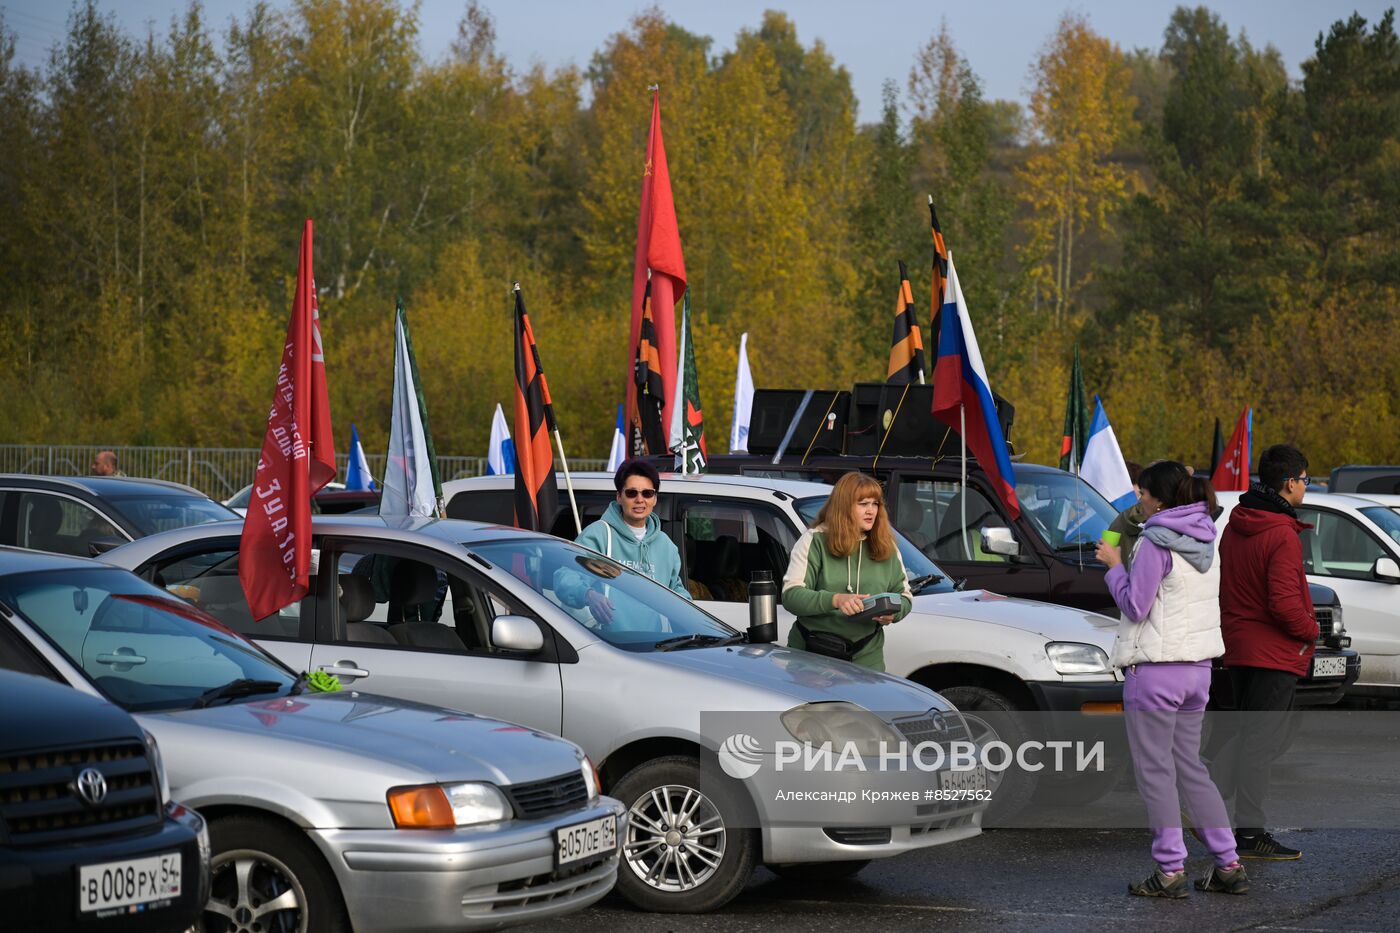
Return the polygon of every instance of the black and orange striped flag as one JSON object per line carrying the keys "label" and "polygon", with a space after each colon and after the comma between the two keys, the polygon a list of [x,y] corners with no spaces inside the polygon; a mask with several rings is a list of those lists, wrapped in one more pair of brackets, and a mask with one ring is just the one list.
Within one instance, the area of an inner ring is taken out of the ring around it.
{"label": "black and orange striped flag", "polygon": [[629,427],[629,456],[656,455],[668,452],[667,434],[663,423],[664,401],[664,381],[652,303],[651,285],[648,281],[643,301],[641,324],[633,370],[635,393],[633,397],[636,409],[632,414]]}
{"label": "black and orange striped flag", "polygon": [[926,382],[925,356],[920,328],[917,321],[911,288],[905,263],[898,261],[900,283],[896,304],[892,340],[886,382],[896,384],[922,384]]}
{"label": "black and orange striped flag", "polygon": [[514,524],[518,528],[548,532],[552,528],[558,508],[558,490],[555,476],[551,436],[557,429],[552,403],[536,342],[518,283],[514,287],[515,311],[515,422],[514,435],[517,463],[514,486]]}
{"label": "black and orange striped flag", "polygon": [[934,249],[932,264],[931,289],[931,323],[930,332],[936,343],[939,332],[939,316],[943,305],[947,299],[946,288],[948,273],[948,252],[934,207],[931,194],[928,200]]}

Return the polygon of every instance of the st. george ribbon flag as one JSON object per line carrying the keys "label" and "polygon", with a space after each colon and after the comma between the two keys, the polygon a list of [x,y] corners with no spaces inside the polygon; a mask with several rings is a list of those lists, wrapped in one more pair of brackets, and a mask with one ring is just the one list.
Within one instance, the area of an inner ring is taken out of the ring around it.
{"label": "st. george ribbon flag", "polygon": [[731,452],[747,452],[747,446],[754,395],[754,387],[747,352],[747,341],[748,333],[743,333],[741,339],[738,354],[731,435],[729,448]]}
{"label": "st. george ribbon flag", "polygon": [[1015,476],[991,391],[986,370],[952,259],[949,254],[945,304],[939,314],[939,329],[934,374],[933,417],[962,434],[967,448],[977,460],[1013,519],[1020,515],[1020,507],[1015,491]]}
{"label": "st. george ribbon flag", "polygon": [[396,516],[441,517],[442,492],[426,407],[405,312],[400,302],[396,308],[395,343],[395,361],[388,454],[383,475],[379,515],[387,517]]}
{"label": "st. george ribbon flag", "polygon": [[1088,430],[1088,439],[1084,446],[1083,458],[1079,471],[1083,480],[1100,493],[1120,512],[1128,508],[1137,501],[1137,496],[1117,439],[1107,417],[1101,400],[1096,394],[1094,411]]}
{"label": "st. george ribbon flag", "polygon": [[[661,126],[659,90],[653,88],[653,106],[642,173],[627,362],[630,377],[626,384],[626,404],[629,440],[646,436],[638,406],[636,370],[642,333],[644,308],[649,295],[653,327],[653,346],[656,353],[660,381],[658,398],[660,434],[648,436],[647,452],[655,455],[665,453],[665,430],[675,398],[677,349],[674,307],[686,289],[686,275]],[[660,441],[654,448],[649,441]]]}
{"label": "st. george ribbon flag", "polygon": [[548,532],[553,526],[558,509],[558,488],[555,474],[551,436],[557,429],[550,396],[533,332],[518,284],[514,289],[515,330],[515,432],[517,459],[514,487],[514,524],[518,528]]}
{"label": "st. george ribbon flag", "polygon": [[889,361],[887,369],[887,384],[924,384],[926,380],[925,359],[922,336],[915,311],[912,292],[905,263],[898,261],[899,285],[894,314],[894,320]]}
{"label": "st. george ribbon flag", "polygon": [[516,461],[515,451],[502,406],[497,403],[491,425],[487,459],[487,475],[514,474]]}
{"label": "st. george ribbon flag", "polygon": [[351,436],[345,480],[346,490],[369,491],[375,489],[375,484],[369,469],[367,459],[355,425],[352,421],[351,428]]}
{"label": "st. george ribbon flag", "polygon": [[313,269],[313,223],[307,218],[301,238],[296,288],[275,389],[240,542],[239,576],[253,619],[260,620],[303,598],[308,590],[312,554],[311,497],[337,474]]}

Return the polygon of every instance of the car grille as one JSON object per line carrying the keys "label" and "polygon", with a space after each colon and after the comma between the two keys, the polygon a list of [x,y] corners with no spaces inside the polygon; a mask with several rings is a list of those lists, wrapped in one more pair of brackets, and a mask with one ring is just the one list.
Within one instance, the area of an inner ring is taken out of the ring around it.
{"label": "car grille", "polygon": [[558,868],[553,871],[505,882],[464,896],[462,903],[464,916],[488,920],[498,924],[513,919],[519,922],[541,913],[554,913],[569,904],[595,899],[612,887],[616,879],[618,855],[616,850],[605,855]]}
{"label": "car grille", "polygon": [[951,712],[941,712],[936,710],[921,718],[896,721],[895,726],[911,747],[926,742],[940,743],[958,740],[966,740],[969,736],[964,720],[959,714]]}
{"label": "car grille", "polygon": [[[132,742],[114,745],[63,749],[0,757],[0,824],[11,845],[35,845],[72,842],[125,832],[161,823],[160,799],[143,743]],[[105,779],[106,793],[99,803],[91,804],[78,795],[76,787],[79,774],[89,767],[97,770]]]}
{"label": "car grille", "polygon": [[580,807],[588,801],[588,790],[582,775],[578,770],[567,774],[536,782],[506,786],[504,790],[514,806],[519,818],[532,819],[544,817]]}
{"label": "car grille", "polygon": [[1332,608],[1330,607],[1315,607],[1314,613],[1319,629],[1319,640],[1322,640],[1333,633],[1334,618]]}

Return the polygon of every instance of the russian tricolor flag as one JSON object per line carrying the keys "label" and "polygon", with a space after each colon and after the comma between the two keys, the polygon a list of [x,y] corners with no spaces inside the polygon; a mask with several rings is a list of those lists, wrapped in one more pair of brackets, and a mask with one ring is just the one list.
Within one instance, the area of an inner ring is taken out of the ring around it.
{"label": "russian tricolor flag", "polygon": [[941,309],[934,374],[933,417],[955,430],[963,430],[966,445],[983,469],[1012,517],[1018,517],[1020,509],[1015,492],[1015,477],[991,392],[987,374],[950,253],[944,303]]}

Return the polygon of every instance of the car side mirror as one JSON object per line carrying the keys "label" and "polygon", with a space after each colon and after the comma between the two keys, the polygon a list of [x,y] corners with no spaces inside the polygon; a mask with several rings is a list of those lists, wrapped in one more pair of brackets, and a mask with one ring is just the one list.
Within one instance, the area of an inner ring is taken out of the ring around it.
{"label": "car side mirror", "polygon": [[493,645],[497,649],[527,653],[535,653],[542,650],[544,646],[543,633],[535,620],[520,615],[505,615],[494,618],[491,632]]}
{"label": "car side mirror", "polygon": [[1005,527],[989,527],[985,526],[980,529],[981,541],[981,547],[984,552],[1011,557],[1019,556],[1020,548],[1010,529]]}
{"label": "car side mirror", "polygon": [[1373,576],[1377,581],[1389,583],[1400,583],[1400,566],[1394,558],[1388,557],[1380,557],[1373,566]]}
{"label": "car side mirror", "polygon": [[93,557],[97,557],[126,543],[123,539],[115,536],[100,536],[90,540],[88,544],[89,556]]}

